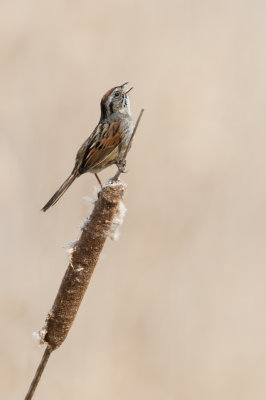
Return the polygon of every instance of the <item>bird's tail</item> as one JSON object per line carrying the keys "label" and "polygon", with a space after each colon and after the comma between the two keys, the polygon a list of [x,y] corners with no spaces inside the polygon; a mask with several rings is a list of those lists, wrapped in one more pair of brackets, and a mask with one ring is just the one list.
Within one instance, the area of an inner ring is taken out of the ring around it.
{"label": "bird's tail", "polygon": [[51,198],[45,205],[41,210],[45,212],[47,210],[57,202],[77,177],[77,174],[73,173],[64,181],[64,182],[56,192]]}

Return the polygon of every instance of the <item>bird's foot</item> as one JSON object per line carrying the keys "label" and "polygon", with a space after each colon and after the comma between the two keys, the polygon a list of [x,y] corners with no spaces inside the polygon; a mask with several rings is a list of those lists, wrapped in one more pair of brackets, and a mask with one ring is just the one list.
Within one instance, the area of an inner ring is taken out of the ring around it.
{"label": "bird's foot", "polygon": [[118,169],[119,173],[124,173],[128,172],[126,170],[126,160],[118,160],[120,161],[116,161],[116,163],[115,163]]}

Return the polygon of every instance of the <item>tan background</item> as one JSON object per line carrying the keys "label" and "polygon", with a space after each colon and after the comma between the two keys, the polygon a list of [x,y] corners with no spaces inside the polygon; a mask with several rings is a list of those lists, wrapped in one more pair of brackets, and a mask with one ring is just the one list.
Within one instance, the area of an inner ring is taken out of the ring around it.
{"label": "tan background", "polygon": [[[0,104],[1,141],[0,149],[1,211],[1,352],[0,359],[1,399],[22,399],[26,391],[43,351],[32,339],[31,333],[41,327],[52,304],[67,263],[63,244],[78,237],[78,225],[89,212],[83,197],[94,195],[95,178],[90,174],[80,177],[54,208],[43,214],[40,209],[71,171],[77,149],[98,122],[100,97],[111,87],[129,80],[134,87],[131,94],[132,114],[136,118],[141,107],[145,107],[145,113],[128,160],[129,173],[124,177],[128,185],[125,201],[128,210],[119,242],[108,241],[72,330],[65,344],[52,356],[35,399],[160,400],[266,399],[266,279],[265,256],[266,194],[265,165],[266,49],[265,1],[196,1],[50,1],[1,1],[0,11],[1,77]],[[100,175],[105,181],[116,170],[111,168]]]}

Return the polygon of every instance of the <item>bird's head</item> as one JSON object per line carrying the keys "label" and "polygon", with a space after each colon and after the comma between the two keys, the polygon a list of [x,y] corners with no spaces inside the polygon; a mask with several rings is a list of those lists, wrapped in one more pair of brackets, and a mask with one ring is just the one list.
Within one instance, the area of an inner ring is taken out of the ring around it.
{"label": "bird's head", "polygon": [[127,82],[119,86],[115,87],[106,92],[101,101],[101,119],[104,119],[114,113],[121,112],[119,113],[129,114],[130,116],[130,103],[128,94],[133,88],[133,87],[127,90],[125,90],[125,86],[129,83]]}

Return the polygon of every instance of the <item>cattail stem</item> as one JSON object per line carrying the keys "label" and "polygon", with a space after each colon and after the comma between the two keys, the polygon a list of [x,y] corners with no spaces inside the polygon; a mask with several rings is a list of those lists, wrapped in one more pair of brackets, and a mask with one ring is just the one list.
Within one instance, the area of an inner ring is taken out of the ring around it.
{"label": "cattail stem", "polygon": [[25,398],[25,400],[31,400],[41,377],[44,369],[46,365],[51,353],[53,350],[48,346],[47,346],[40,363],[38,367],[33,380],[31,384],[27,394]]}

